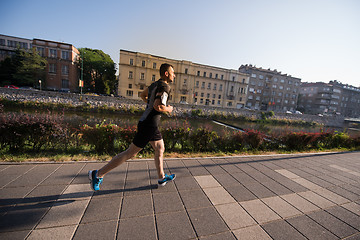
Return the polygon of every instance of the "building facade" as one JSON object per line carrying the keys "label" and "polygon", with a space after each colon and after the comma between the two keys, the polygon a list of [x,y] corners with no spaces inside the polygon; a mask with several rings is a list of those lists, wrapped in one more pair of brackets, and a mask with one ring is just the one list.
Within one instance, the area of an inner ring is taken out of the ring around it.
{"label": "building facade", "polygon": [[340,114],[346,117],[360,117],[360,110],[359,106],[360,102],[360,88],[355,87],[343,84],[337,81],[331,81],[328,83],[319,82],[313,83],[302,83],[299,96],[299,109],[302,109],[305,113],[314,114]]}
{"label": "building facade", "polygon": [[159,69],[162,63],[168,63],[174,66],[174,70],[176,75],[175,81],[171,85],[172,90],[168,102],[200,105],[217,107],[240,108],[244,107],[246,98],[247,88],[249,80],[249,76],[236,70],[227,69],[199,64],[188,61],[170,59],[143,53],[120,50],[119,75],[118,94],[126,98],[135,99],[140,99],[141,92],[153,82],[159,79]]}
{"label": "building facade", "polygon": [[17,37],[9,36],[0,34],[0,61],[3,61],[5,58],[10,57],[14,55],[16,50],[19,48],[23,49],[28,50],[32,48],[32,40],[30,39],[21,38]]}
{"label": "building facade", "polygon": [[48,61],[46,68],[46,79],[39,79],[39,87],[41,82],[43,89],[54,90],[73,91],[78,91],[79,79],[79,72],[77,64],[80,54],[78,50],[73,45],[65,43],[58,42],[39,39],[33,39],[33,40],[3,35],[0,35],[0,61],[4,60],[7,57],[13,56],[18,48],[29,50],[32,48],[36,48],[37,52]]}
{"label": "building facade", "polygon": [[264,69],[249,65],[240,65],[239,71],[250,75],[250,79],[249,84],[246,102],[246,107],[254,110],[271,111],[283,112],[288,111],[295,111],[296,109],[301,80],[300,78],[296,78],[286,74],[282,74],[276,70]]}
{"label": "building facade", "polygon": [[80,54],[80,53],[73,45],[65,43],[51,41],[39,39],[33,39],[33,47],[35,47],[40,56],[45,57],[49,64],[46,67],[46,74],[45,85],[48,90],[53,90],[72,91],[70,92],[78,91],[79,87],[79,72],[77,64]]}

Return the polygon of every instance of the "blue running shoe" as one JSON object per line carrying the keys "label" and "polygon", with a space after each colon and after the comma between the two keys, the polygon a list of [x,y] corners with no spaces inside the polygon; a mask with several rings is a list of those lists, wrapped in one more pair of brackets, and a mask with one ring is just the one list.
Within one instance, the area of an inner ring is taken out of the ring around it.
{"label": "blue running shoe", "polygon": [[159,186],[165,186],[167,182],[173,181],[176,177],[176,175],[174,174],[169,175],[165,174],[165,177],[163,179],[159,180],[158,181]]}
{"label": "blue running shoe", "polygon": [[92,170],[94,171],[89,171],[88,175],[90,182],[91,188],[95,191],[101,190],[100,189],[100,184],[102,184],[103,180],[103,178],[98,178],[97,176],[97,172],[99,171],[95,170]]}

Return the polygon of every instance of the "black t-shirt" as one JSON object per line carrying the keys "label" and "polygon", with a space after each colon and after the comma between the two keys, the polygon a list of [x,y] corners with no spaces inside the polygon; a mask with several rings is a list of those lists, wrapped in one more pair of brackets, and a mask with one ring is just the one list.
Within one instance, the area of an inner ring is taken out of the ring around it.
{"label": "black t-shirt", "polygon": [[148,93],[147,106],[145,110],[139,121],[146,125],[156,127],[159,125],[161,116],[161,112],[156,111],[153,107],[156,96],[159,93],[161,93],[160,99],[162,104],[166,106],[167,104],[167,100],[170,93],[171,88],[170,87],[166,82],[161,79],[159,79],[159,80],[151,84],[148,88]]}

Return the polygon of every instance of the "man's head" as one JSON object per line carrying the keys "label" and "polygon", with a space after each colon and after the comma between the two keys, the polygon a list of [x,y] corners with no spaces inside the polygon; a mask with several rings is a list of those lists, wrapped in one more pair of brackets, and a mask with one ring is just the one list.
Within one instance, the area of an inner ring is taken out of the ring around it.
{"label": "man's head", "polygon": [[168,82],[173,82],[175,78],[174,70],[172,65],[165,63],[160,66],[160,75],[162,79]]}

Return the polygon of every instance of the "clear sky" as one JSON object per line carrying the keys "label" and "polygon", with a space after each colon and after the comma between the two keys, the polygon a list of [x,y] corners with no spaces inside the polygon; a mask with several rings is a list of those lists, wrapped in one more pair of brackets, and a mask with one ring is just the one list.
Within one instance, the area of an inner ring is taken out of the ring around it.
{"label": "clear sky", "polygon": [[23,38],[38,38],[69,43],[78,48],[85,47],[102,50],[111,56],[114,62],[119,63],[119,50],[121,49],[152,54],[178,60],[186,60],[202,64],[237,70],[241,64],[252,64],[258,67],[274,69],[301,78],[303,82],[326,82],[333,80],[359,87],[360,83],[360,0],[177,0],[102,0],[64,0],[60,1],[44,0],[12,0],[0,2],[0,33]]}

